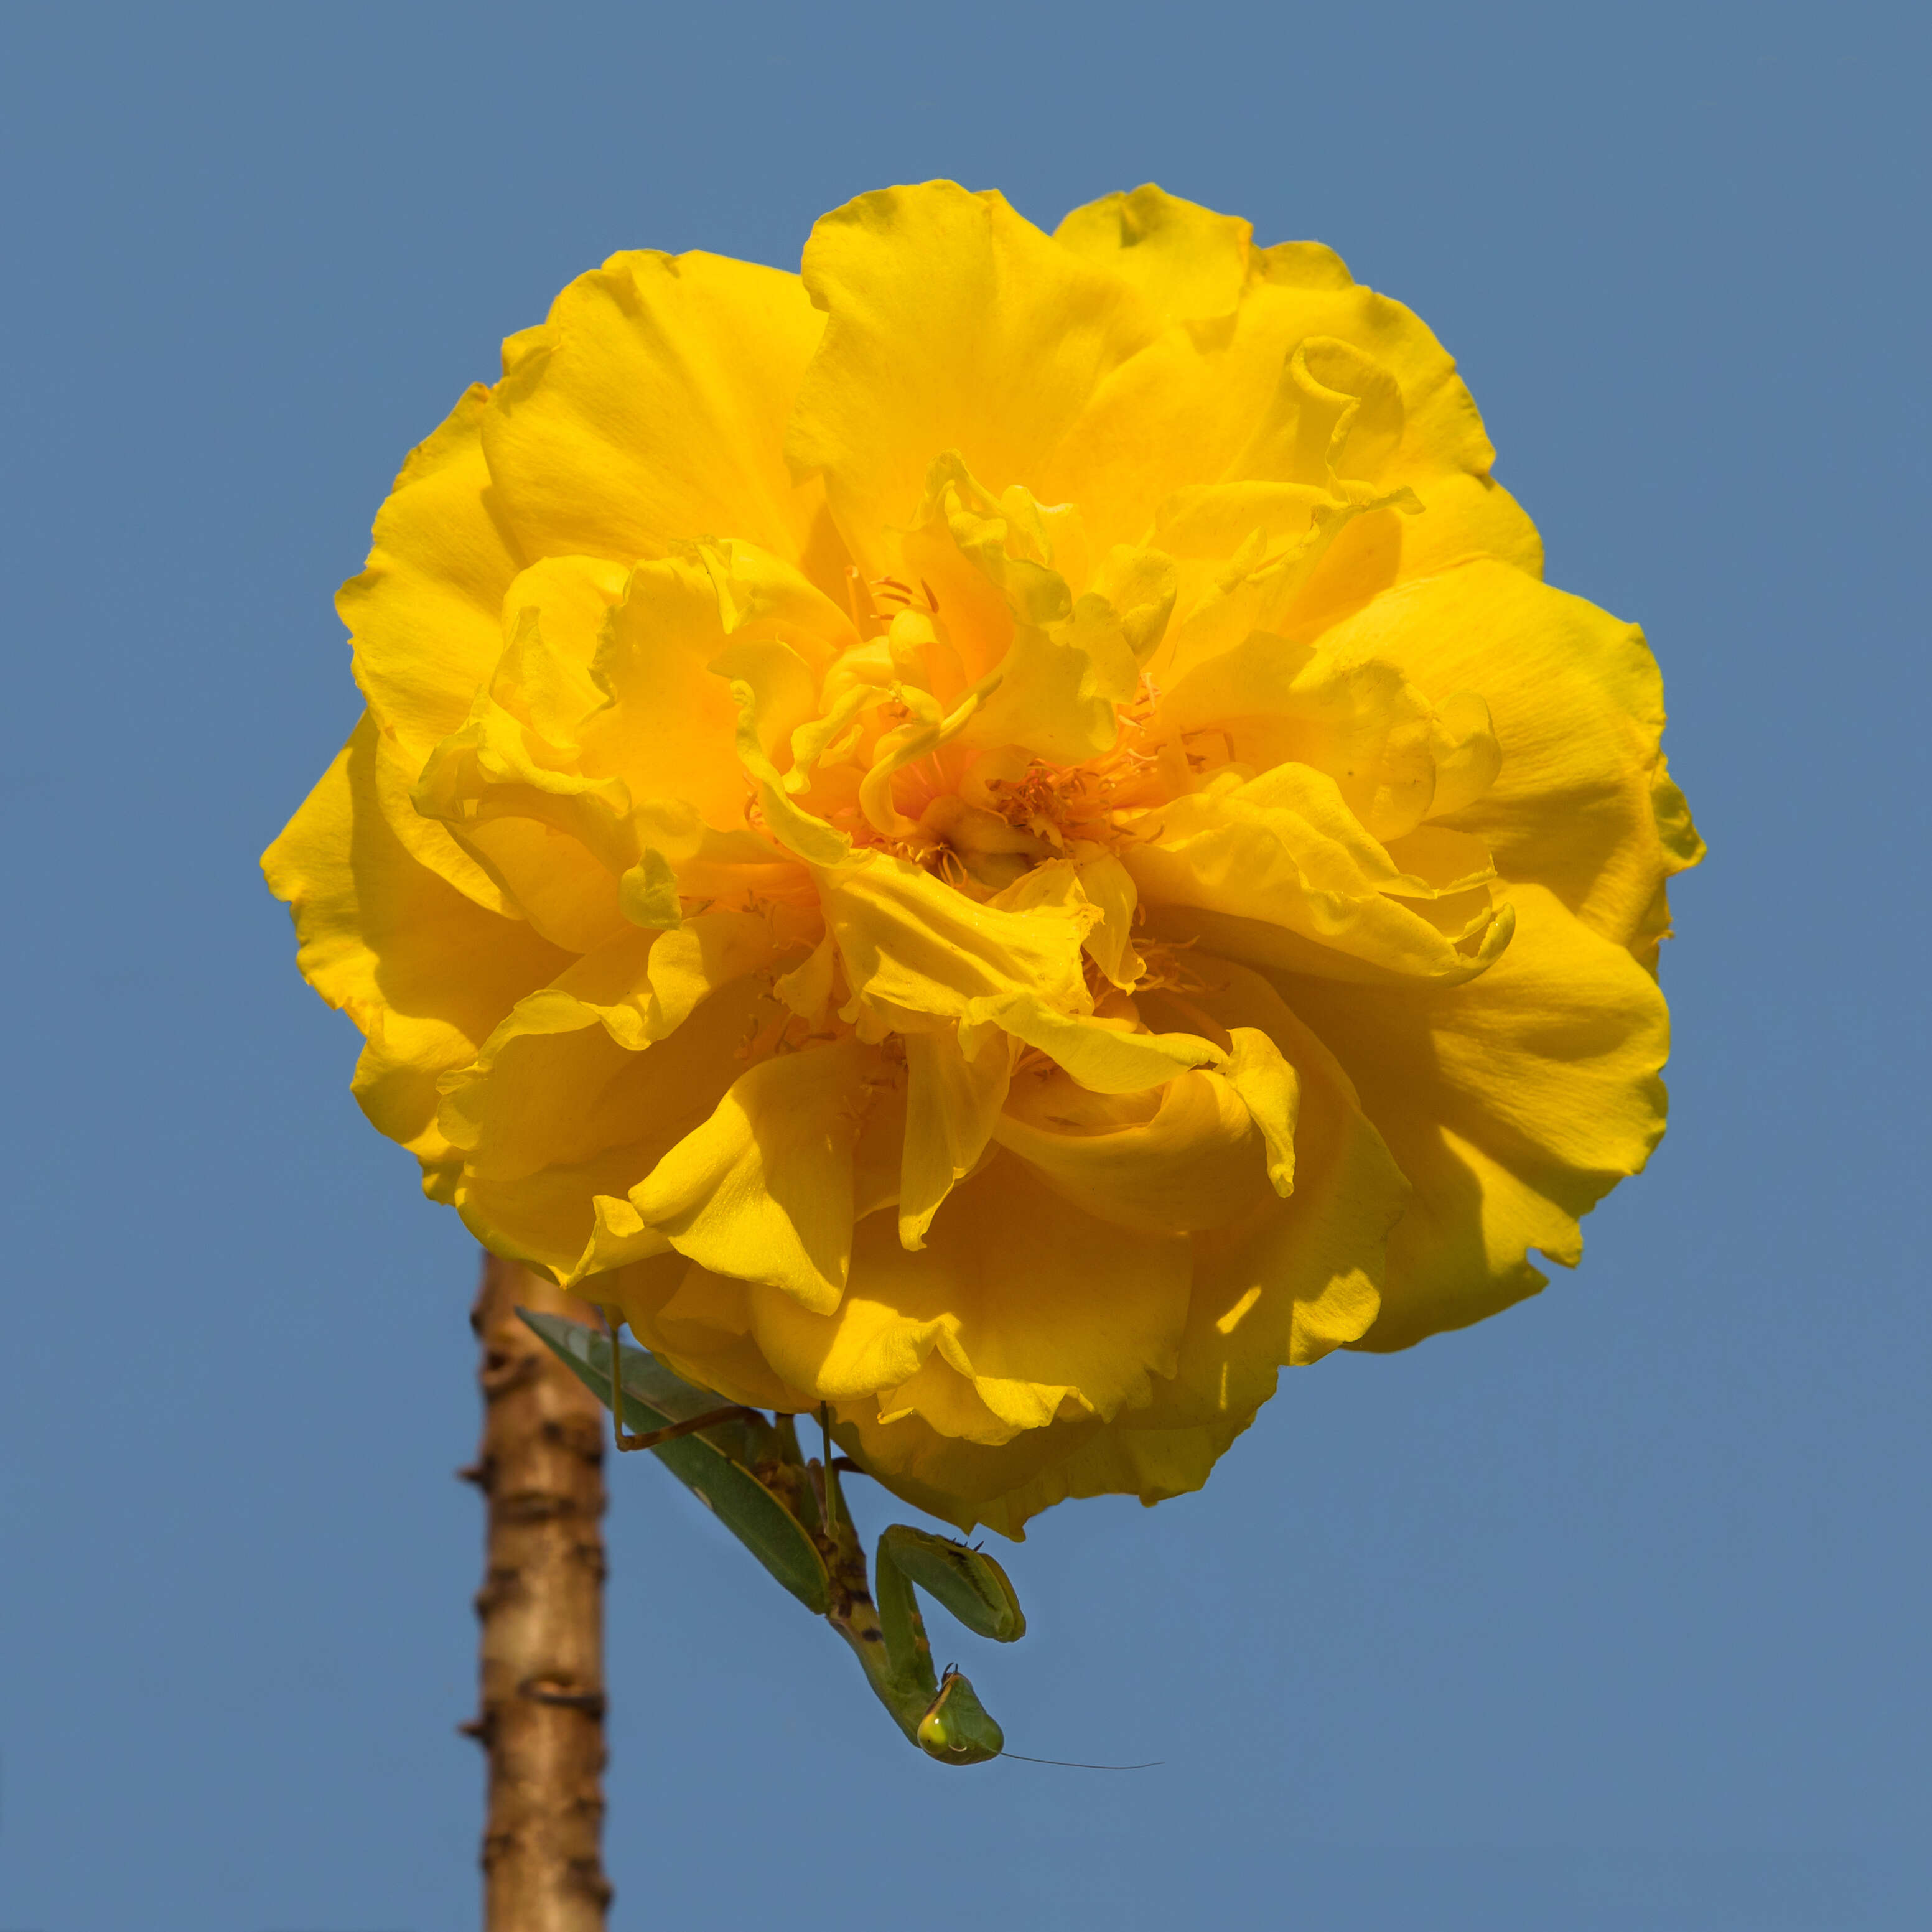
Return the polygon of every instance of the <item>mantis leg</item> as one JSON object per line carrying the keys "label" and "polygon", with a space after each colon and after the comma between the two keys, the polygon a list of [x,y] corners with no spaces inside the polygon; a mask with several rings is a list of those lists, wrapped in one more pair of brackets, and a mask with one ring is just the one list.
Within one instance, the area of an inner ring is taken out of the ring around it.
{"label": "mantis leg", "polygon": [[[914,1584],[923,1587],[974,1634],[1001,1642],[1016,1641],[1025,1633],[1025,1621],[1010,1580],[997,1561],[962,1544],[902,1525],[889,1527],[880,1537],[875,1557],[875,1576],[883,1623],[889,1601],[902,1602],[914,1650],[931,1683],[931,1656],[914,1592]],[[983,1708],[967,1677],[950,1666],[939,1680],[914,1732],[914,1741],[929,1756],[943,1762],[970,1764],[1000,1755],[1004,1748],[1002,1728]]]}
{"label": "mantis leg", "polygon": [[803,1459],[792,1417],[717,1405],[718,1399],[684,1382],[650,1353],[623,1343],[560,1317],[521,1311],[523,1319],[619,1418],[620,1447],[651,1450],[808,1610],[825,1616],[855,1651],[872,1688],[912,1744],[941,1763],[974,1764],[1001,1754],[1004,1736],[963,1675],[952,1668],[936,1673],[916,1592],[923,1589],[976,1635],[1010,1642],[1024,1635],[1026,1624],[1010,1580],[996,1560],[960,1542],[897,1524],[880,1537],[872,1577],[850,1514],[840,1498],[836,1467]]}
{"label": "mantis leg", "polygon": [[[873,1689],[910,1742],[930,1757],[948,1764],[975,1764],[1000,1755],[1004,1736],[964,1675],[952,1667],[936,1674],[915,1586],[925,1589],[975,1634],[1002,1642],[1015,1641],[1025,1632],[1024,1619],[1009,1579],[997,1561],[962,1544],[903,1525],[887,1528],[876,1547],[872,1591],[866,1588],[864,1562],[847,1512],[841,1510],[836,1555],[827,1557],[833,1598],[828,1618],[852,1646]],[[827,1470],[828,1503],[836,1494],[836,1473]]]}

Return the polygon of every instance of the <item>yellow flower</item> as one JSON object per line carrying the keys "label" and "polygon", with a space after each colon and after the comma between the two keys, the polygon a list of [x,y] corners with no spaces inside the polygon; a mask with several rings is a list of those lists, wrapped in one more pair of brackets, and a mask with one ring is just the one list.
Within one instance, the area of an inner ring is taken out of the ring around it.
{"label": "yellow flower", "polygon": [[483,1242],[610,1306],[686,1376],[747,1404],[835,1412],[840,1439],[892,1490],[956,1523],[1007,1532],[1063,1496],[1192,1490],[1274,1390],[1279,1370],[1345,1346],[1386,1351],[1492,1314],[1543,1284],[1527,1251],[1574,1264],[1580,1219],[1660,1135],[1666,1013],[1653,976],[1668,877],[1702,850],[1660,754],[1660,686],[1640,633],[1543,583],[1535,529],[1490,473],[1493,452],[1451,361],[1422,324],[1312,243],[1255,247],[1248,225],[1145,188],[1078,210],[1049,238],[994,196],[939,183],[866,195],[817,224],[799,277],[704,254],[623,254],[574,283],[410,460],[378,519],[369,568],[341,594],[368,716],[265,862],[297,919],[304,973],[368,1035],[356,1091]]}

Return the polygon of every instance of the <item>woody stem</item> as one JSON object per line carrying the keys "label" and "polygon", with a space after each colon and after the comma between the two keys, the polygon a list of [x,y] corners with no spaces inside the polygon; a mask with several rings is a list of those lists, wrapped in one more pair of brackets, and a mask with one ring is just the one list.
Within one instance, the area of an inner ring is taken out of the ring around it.
{"label": "woody stem", "polygon": [[488,1812],[482,1844],[485,1932],[603,1932],[612,1890],[602,1868],[602,1774],[605,1762],[602,1613],[603,1409],[515,1316],[517,1305],[587,1319],[592,1312],[514,1264],[487,1256],[470,1322],[482,1348],[478,1377],[485,1406],[478,1462],[461,1473],[482,1489],[488,1509],[486,1577],[475,1601],[480,1629],[481,1711],[465,1730],[479,1741],[488,1759]]}

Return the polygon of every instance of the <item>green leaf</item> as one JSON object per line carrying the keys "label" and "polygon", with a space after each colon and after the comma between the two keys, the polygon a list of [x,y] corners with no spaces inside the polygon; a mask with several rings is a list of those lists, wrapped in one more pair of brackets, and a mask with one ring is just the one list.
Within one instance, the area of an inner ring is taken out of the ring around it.
{"label": "green leaf", "polygon": [[[717,1516],[787,1590],[814,1614],[824,1614],[830,1604],[829,1579],[823,1559],[796,1518],[752,1473],[700,1432],[674,1440],[650,1451]],[[684,1382],[649,1352],[623,1344],[624,1422],[640,1434],[719,1408],[721,1398]],[[610,1342],[605,1336],[566,1318],[518,1309],[522,1320],[607,1407],[610,1406]]]}

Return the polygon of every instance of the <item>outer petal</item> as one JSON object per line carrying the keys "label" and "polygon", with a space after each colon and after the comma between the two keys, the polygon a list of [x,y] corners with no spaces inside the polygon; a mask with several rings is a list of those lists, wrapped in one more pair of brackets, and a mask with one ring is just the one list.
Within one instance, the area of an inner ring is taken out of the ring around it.
{"label": "outer petal", "polygon": [[994,490],[1034,479],[1104,376],[1150,338],[1157,324],[1146,303],[1124,278],[1086,262],[1025,221],[997,194],[975,194],[944,182],[868,194],[820,220],[803,254],[804,284],[827,316],[824,341],[802,384],[787,450],[800,473],[823,471],[833,511],[855,556],[869,572],[888,567],[880,538],[913,522],[929,463],[952,449]]}
{"label": "outer petal", "polygon": [[1285,1199],[1270,1201],[1238,1225],[1196,1237],[1196,1288],[1176,1376],[1136,1424],[1159,1427],[1218,1423],[1271,1395],[1277,1366],[1304,1365],[1360,1336],[1377,1318],[1384,1276],[1384,1242],[1409,1200],[1409,1186],[1336,1058],[1258,975],[1223,960],[1202,959],[1198,970],[1216,985],[1198,995],[1203,1006],[1240,1041],[1256,1034],[1270,1042],[1298,1077],[1293,1192]]}
{"label": "outer petal", "polygon": [[958,1180],[976,1168],[986,1153],[1008,1092],[1013,1057],[1008,1035],[982,1042],[975,1058],[968,1059],[960,1048],[956,1028],[948,1028],[904,1038],[908,1070],[907,1114],[903,1150],[898,1220],[901,1242],[908,1250],[922,1249],[931,1220]]}
{"label": "outer petal", "polygon": [[[932,1222],[922,1252],[906,1252],[890,1216],[877,1215],[859,1224],[846,1298],[834,1314],[817,1316],[778,1290],[753,1290],[754,1329],[768,1360],[783,1378],[842,1403],[876,1395],[884,1412],[916,1408],[939,1426],[972,1430],[978,1439],[1003,1442],[1050,1423],[1067,1402],[1104,1416],[1150,1398],[1152,1376],[1169,1372],[1186,1315],[1190,1264],[1186,1240],[1130,1232],[1082,1214],[1010,1158],[998,1158],[956,1188]],[[946,1388],[910,1388],[935,1352],[946,1370],[969,1383],[976,1402],[955,1402]]]}
{"label": "outer petal", "polygon": [[358,1098],[376,1126],[432,1164],[448,1160],[451,1150],[435,1126],[437,1076],[472,1059],[482,1040],[521,994],[554,975],[568,958],[520,922],[488,913],[418,862],[397,837],[378,800],[380,739],[374,722],[366,716],[312,794],[262,860],[271,890],[290,902],[301,942],[298,964],[326,1002],[347,1011],[369,1039],[355,1082]]}
{"label": "outer petal", "polygon": [[1113,272],[1132,284],[1163,323],[1227,315],[1237,307],[1250,278],[1252,228],[1246,220],[1216,214],[1148,184],[1131,192],[1113,194],[1070,212],[1055,231],[1053,239],[1083,259]]}
{"label": "outer petal", "polygon": [[[620,998],[606,959],[594,956],[518,1005],[467,1067],[445,1078],[441,1124],[465,1162],[454,1204],[484,1244],[570,1280],[581,1273],[598,1224],[598,1197],[622,1199],[684,1136],[704,1125],[746,1067],[737,1051],[749,1031],[776,1008],[762,976],[749,973],[724,983],[668,1036],[640,1050],[626,1044],[655,998],[644,971],[631,998]],[[614,943],[613,952],[629,952],[637,942],[629,936]],[[628,1252],[609,1256],[606,1265],[643,1258]],[[646,1254],[669,1244],[660,1237],[643,1245]]]}
{"label": "outer petal", "polygon": [[1369,837],[1347,808],[1334,781],[1310,767],[1288,763],[1244,785],[1188,796],[1144,814],[1150,836],[1124,850],[1123,860],[1149,908],[1197,908],[1207,919],[1194,922],[1211,940],[1236,925],[1280,935],[1281,958],[1306,961],[1306,970],[1371,980],[1400,976],[1458,982],[1482,972],[1508,939],[1506,910],[1495,904],[1484,874],[1446,880],[1440,887],[1399,867],[1392,853]]}
{"label": "outer petal", "polygon": [[[664,921],[675,916],[676,893],[670,866],[704,854],[774,865],[785,856],[746,830],[752,785],[740,760],[739,692],[753,693],[766,736],[782,743],[807,705],[813,680],[804,661],[778,636],[731,635],[720,615],[723,596],[742,633],[796,628],[760,609],[788,588],[822,605],[809,586],[763,554],[736,545],[730,555],[682,554],[625,571],[592,559],[551,559],[520,576],[506,603],[516,630],[466,724],[436,747],[414,796],[419,808],[448,825],[518,910],[559,944],[588,952],[623,930],[628,915]],[[656,845],[664,845],[633,883],[660,890],[660,908],[626,896],[624,876]],[[728,841],[696,836],[705,820]]]}
{"label": "outer petal", "polygon": [[628,1194],[638,1219],[712,1272],[766,1285],[821,1315],[836,1308],[844,1286],[854,1220],[854,1152],[866,1106],[866,1078],[874,1055],[852,1040],[770,1058],[736,1080],[709,1120],[680,1142]]}
{"label": "outer petal", "polygon": [[1653,980],[1624,947],[1598,935],[1542,888],[1520,888],[1517,938],[1482,979],[1449,991],[1383,989],[1276,975],[1282,995],[1348,1071],[1365,1108],[1416,1193],[1392,1237],[1381,1317],[1358,1347],[1388,1350],[1484,1318],[1537,1291],[1547,1279],[1525,1258],[1532,1246],[1567,1266],[1581,1256],[1580,1217],[1622,1177],[1640,1171],[1664,1130],[1667,1012]]}
{"label": "outer petal", "polygon": [[[1243,1409],[1218,1418],[1214,1423],[1173,1428],[1136,1428],[1117,1425],[1096,1430],[1032,1478],[976,1506],[973,1521],[1016,1540],[1023,1540],[1024,1524],[1034,1516],[1064,1499],[1112,1494],[1136,1495],[1145,1506],[1202,1488],[1215,1463],[1254,1419],[1255,1411]],[[908,1499],[930,1510],[934,1505],[908,1488]]]}
{"label": "outer petal", "polygon": [[596,1277],[594,1292],[599,1300],[621,1307],[635,1335],[685,1378],[732,1402],[791,1413],[811,1412],[817,1405],[812,1393],[784,1382],[766,1363],[751,1333],[748,1285],[742,1280],[712,1274],[674,1250]]}
{"label": "outer petal", "polygon": [[[982,1524],[1017,1540],[1023,1539],[1025,1520],[1068,1493],[1059,1472],[1084,1444],[1107,1431],[1095,1419],[1082,1415],[1066,1418],[995,1447],[942,1432],[916,1413],[881,1422],[872,1403],[861,1402],[838,1411],[836,1436],[892,1494],[968,1533]],[[1030,1500],[1045,1472],[1043,1499]]]}
{"label": "outer petal", "polygon": [[[1385,1234],[1406,1201],[1408,1188],[1334,1060],[1259,978],[1221,962],[1202,962],[1222,984],[1208,1000],[1238,1034],[1261,1027],[1292,1057],[1305,1097],[1294,1195],[1264,1208],[1236,1228],[1193,1238],[1193,1288],[1172,1374],[1155,1379],[1146,1406],[1124,1408],[1102,1426],[1090,1418],[1066,1417],[1005,1442],[944,1432],[923,1411],[884,1422],[857,1402],[842,1410],[840,1436],[896,1495],[968,1531],[981,1525],[1018,1539],[1030,1516],[1067,1498],[1126,1492],[1150,1504],[1202,1486],[1217,1460],[1274,1391],[1280,1365],[1308,1362],[1360,1336],[1376,1317]],[[921,1380],[942,1365],[932,1358]]]}
{"label": "outer petal", "polygon": [[550,559],[518,576],[506,597],[506,643],[485,688],[476,694],[465,722],[431,752],[410,796],[415,813],[457,840],[502,893],[506,907],[530,920],[547,938],[574,952],[587,952],[622,927],[616,880],[638,856],[628,820],[631,799],[622,783],[586,776],[579,770],[576,732],[604,700],[590,671],[602,625],[623,590],[626,572],[598,559]]}
{"label": "outer petal", "polygon": [[822,585],[836,587],[842,560],[817,527],[823,496],[814,487],[795,487],[782,457],[784,427],[802,372],[824,327],[795,275],[700,253],[676,257],[639,250],[618,255],[565,289],[544,323],[506,344],[505,376],[492,397],[483,432],[496,504],[527,554],[594,552],[623,562],[662,555],[669,542],[708,536],[742,537],[792,562],[805,562]]}
{"label": "outer petal", "polygon": [[1052,1093],[1066,1078],[1050,1070],[1022,1076],[1019,1091],[994,1126],[994,1138],[1035,1169],[1049,1186],[1090,1214],[1124,1226],[1166,1234],[1222,1226],[1242,1218],[1269,1194],[1264,1138],[1233,1084],[1210,1072],[1189,1071],[1166,1082],[1150,1118],[1105,1132],[1069,1131],[1054,1118]]}
{"label": "outer petal", "polygon": [[1660,679],[1641,632],[1592,605],[1497,563],[1479,562],[1387,594],[1324,639],[1324,649],[1387,658],[1434,696],[1473,688],[1487,701],[1502,755],[1499,776],[1485,796],[1445,821],[1474,832],[1490,846],[1504,878],[1546,886],[1594,929],[1624,944],[1649,945],[1653,959],[1658,925],[1652,916],[1665,878],[1702,854],[1680,795],[1664,777],[1658,742],[1664,723]]}
{"label": "outer petal", "polygon": [[[1260,476],[1321,484],[1322,449],[1311,471],[1294,452],[1312,448],[1312,412],[1334,395],[1330,420],[1340,424],[1351,394],[1366,393],[1358,371],[1377,370],[1396,400],[1378,410],[1376,432],[1358,412],[1353,448],[1340,451],[1342,475],[1361,477],[1384,490],[1412,487],[1426,509],[1413,524],[1385,513],[1345,539],[1348,554],[1388,544],[1398,554],[1414,541],[1425,547],[1430,569],[1461,555],[1492,554],[1539,568],[1541,549],[1529,520],[1489,478],[1495,454],[1452,360],[1419,319],[1400,304],[1351,283],[1339,261],[1322,250],[1318,274],[1304,276],[1311,260],[1282,265],[1291,280],[1252,280],[1235,313],[1218,322],[1171,328],[1109,375],[1044,468],[1028,479],[1043,500],[1078,502],[1094,547],[1145,542],[1155,508],[1174,490]],[[1322,346],[1297,365],[1296,351],[1310,344]],[[1351,567],[1347,553],[1328,567]]]}
{"label": "outer petal", "polygon": [[1289,760],[1315,767],[1334,780],[1347,804],[1372,837],[1388,841],[1478,795],[1492,783],[1501,759],[1482,700],[1468,694],[1439,711],[1387,662],[1291,644],[1280,638],[1253,632],[1234,648],[1200,664],[1180,679],[1161,706],[1162,724],[1191,741],[1225,743],[1232,758],[1259,771]]}
{"label": "outer petal", "polygon": [[375,521],[374,544],[363,573],[342,586],[336,608],[354,638],[357,679],[380,721],[417,769],[436,742],[463,724],[475,692],[487,681],[502,648],[502,601],[522,560],[490,513],[479,426],[490,393],[478,385],[469,390],[439,429],[411,453]]}

